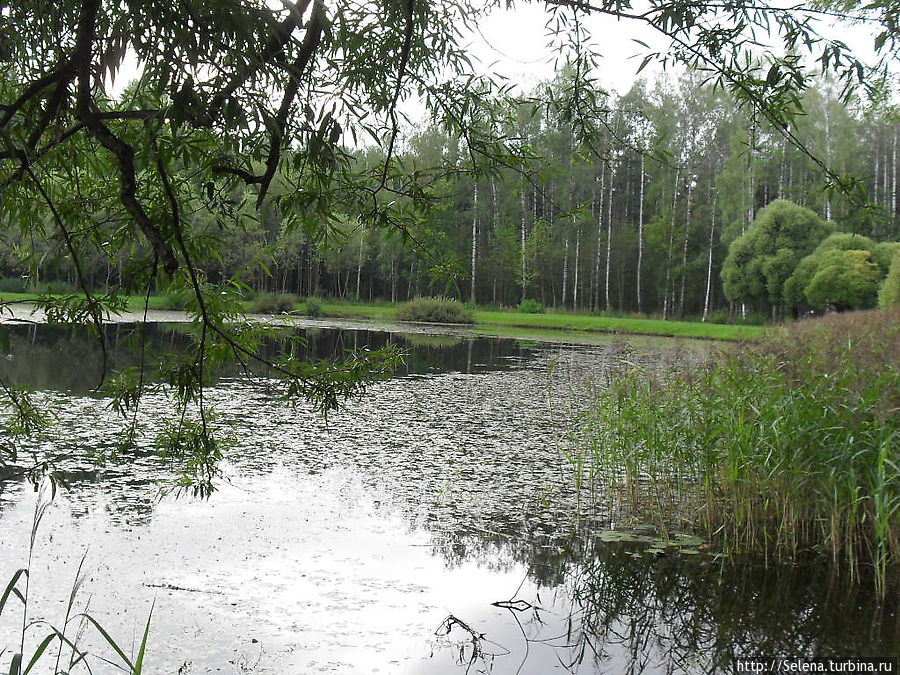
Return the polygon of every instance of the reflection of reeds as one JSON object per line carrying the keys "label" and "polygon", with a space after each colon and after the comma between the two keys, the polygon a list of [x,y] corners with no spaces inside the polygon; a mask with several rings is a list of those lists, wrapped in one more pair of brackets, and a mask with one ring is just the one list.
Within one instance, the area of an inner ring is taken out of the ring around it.
{"label": "reflection of reeds", "polygon": [[695,559],[688,565],[675,554],[658,559],[636,554],[633,546],[597,542],[586,545],[585,556],[592,561],[576,569],[570,580],[571,605],[566,648],[559,660],[572,664],[616,656],[617,672],[657,671],[661,666],[667,672],[723,672],[732,668],[735,656],[778,653],[813,656],[881,653],[895,643],[897,624],[892,605],[878,605],[870,594],[858,587],[849,587],[840,576],[812,574],[808,565],[755,566],[722,564],[708,559]]}
{"label": "reflection of reeds", "polygon": [[596,494],[617,498],[620,510],[632,518],[656,523],[661,529],[689,527],[703,533],[729,553],[754,551],[778,558],[793,558],[812,548],[856,576],[862,566],[872,567],[878,592],[884,594],[889,569],[900,563],[900,455],[897,443],[900,432],[900,313],[895,311],[836,316],[795,324],[742,351],[724,352],[697,369],[678,369],[661,378],[635,370],[611,377],[608,388],[598,392],[596,406],[587,424],[593,476],[603,484]]}
{"label": "reflection of reeds", "polygon": [[[131,675],[141,675],[150,626],[149,615],[136,656],[129,657],[103,626],[87,612],[75,612],[76,597],[84,581],[83,569],[85,558],[80,561],[66,606],[63,623],[58,627],[43,619],[30,619],[30,592],[32,563],[39,526],[52,500],[42,488],[37,499],[30,537],[27,567],[14,571],[0,598],[0,619],[12,611],[10,601],[20,601],[22,614],[17,647],[11,654],[8,668],[3,671],[13,675],[27,675],[39,667],[45,672],[51,672],[47,667],[49,661],[53,661],[52,670],[53,675],[73,674],[79,666],[89,673],[93,671],[89,662],[98,660]],[[80,646],[81,639],[90,626],[115,653],[112,659],[90,654]],[[26,654],[26,646],[30,645],[30,636],[41,631],[47,632],[31,650],[31,654]],[[1,657],[9,652],[9,646],[0,650]]]}

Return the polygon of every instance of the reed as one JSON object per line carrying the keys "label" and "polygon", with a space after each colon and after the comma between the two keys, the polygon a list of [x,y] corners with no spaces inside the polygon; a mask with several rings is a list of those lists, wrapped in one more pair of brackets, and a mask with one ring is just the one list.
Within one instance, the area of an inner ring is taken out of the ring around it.
{"label": "reed", "polygon": [[[0,596],[0,619],[19,611],[18,643],[13,646],[0,647],[0,660],[9,659],[8,663],[0,663],[3,672],[12,675],[28,675],[33,672],[53,673],[53,675],[71,675],[76,672],[93,673],[92,663],[101,662],[129,675],[140,675],[144,670],[144,662],[150,627],[150,615],[147,620],[136,654],[129,655],[93,616],[76,608],[77,595],[84,581],[84,556],[80,561],[68,599],[62,624],[54,624],[42,618],[34,618],[30,591],[32,563],[39,526],[52,500],[43,487],[37,499],[32,525],[27,566],[15,571]],[[82,647],[81,640],[88,628],[93,628],[101,638],[101,642],[113,651],[109,656],[90,653]]]}
{"label": "reed", "polygon": [[900,561],[900,331],[900,312],[896,310],[836,315],[785,326],[758,343],[720,352],[701,367],[681,367],[666,373],[649,374],[633,370],[610,378],[587,421],[593,476],[602,484],[593,491],[612,502],[618,520],[653,521],[663,533],[672,529],[696,531],[730,555],[757,553],[776,559],[797,559],[811,551],[824,556],[854,577],[870,569],[878,592],[884,595],[889,573]]}

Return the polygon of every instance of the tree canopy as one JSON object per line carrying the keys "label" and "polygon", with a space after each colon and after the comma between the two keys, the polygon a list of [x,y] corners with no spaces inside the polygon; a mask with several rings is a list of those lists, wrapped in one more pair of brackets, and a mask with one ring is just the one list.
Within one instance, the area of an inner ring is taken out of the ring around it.
{"label": "tree canopy", "polygon": [[723,269],[724,290],[728,299],[760,305],[779,305],[782,301],[784,284],[792,274],[802,258],[810,253],[833,230],[833,225],[827,223],[811,210],[785,200],[776,200],[760,211],[751,227],[731,244]]}

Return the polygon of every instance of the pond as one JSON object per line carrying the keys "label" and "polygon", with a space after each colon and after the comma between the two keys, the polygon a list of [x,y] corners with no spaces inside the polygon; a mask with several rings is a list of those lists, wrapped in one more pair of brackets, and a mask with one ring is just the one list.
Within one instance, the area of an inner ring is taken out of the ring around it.
{"label": "pond", "polygon": [[[11,357],[0,364],[2,379],[34,388],[56,416],[51,430],[29,448],[35,452],[68,453],[63,463],[69,483],[50,503],[38,528],[31,567],[29,617],[60,625],[82,556],[85,575],[77,599],[128,651],[135,648],[151,615],[146,673],[388,673],[398,675],[460,673],[698,673],[731,670],[734,655],[896,655],[900,634],[895,605],[881,605],[817,567],[777,567],[717,559],[691,542],[665,549],[608,534],[618,525],[614,511],[591,507],[577,490],[570,453],[592,391],[618,368],[654,368],[667,359],[694,358],[699,346],[667,340],[611,340],[591,347],[445,335],[308,329],[307,355],[327,358],[355,346],[399,343],[409,354],[405,368],[326,420],[307,407],[278,403],[269,380],[226,371],[208,392],[222,424],[235,434],[217,491],[207,500],[160,495],[159,487],[172,477],[172,467],[148,452],[122,453],[98,466],[96,457],[114,451],[119,424],[103,398],[91,394],[100,365],[94,346],[79,332],[47,326],[13,327]],[[35,505],[49,497],[24,482],[0,482],[0,575],[3,583],[27,561]],[[137,363],[134,335],[141,330],[156,349],[184,344],[184,327],[158,325],[109,327],[112,368]],[[170,407],[164,397],[153,394],[139,411],[146,446]],[[22,612],[7,607],[0,619],[0,647],[17,644]],[[81,642],[92,652],[115,660],[111,648],[90,629]],[[40,625],[28,633],[33,645],[47,632]],[[93,673],[119,672],[94,659]],[[0,657],[0,668],[7,673],[9,652]]]}

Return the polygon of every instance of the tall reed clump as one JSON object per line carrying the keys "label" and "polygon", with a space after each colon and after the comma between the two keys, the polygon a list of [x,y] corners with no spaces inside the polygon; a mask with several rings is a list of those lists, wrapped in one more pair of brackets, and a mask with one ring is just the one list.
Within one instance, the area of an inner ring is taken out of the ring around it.
{"label": "tall reed clump", "polygon": [[[53,497],[47,497],[44,485],[39,492],[32,523],[27,566],[14,572],[0,595],[0,621],[12,614],[18,625],[17,644],[0,646],[0,667],[10,675],[28,675],[32,672],[49,673],[56,675],[72,675],[77,672],[96,673],[96,660],[128,675],[139,675],[143,672],[150,627],[150,617],[148,617],[136,654],[126,652],[127,647],[116,642],[105,628],[89,613],[76,610],[76,598],[86,576],[84,569],[85,556],[80,560],[61,624],[53,624],[33,612],[31,596],[32,566],[38,529]],[[80,644],[88,628],[94,629],[113,653],[107,657],[89,653]]]}
{"label": "tall reed clump", "polygon": [[654,521],[665,532],[668,528],[695,529],[730,554],[757,553],[781,559],[795,559],[811,550],[828,556],[837,566],[855,576],[864,568],[872,568],[877,589],[882,594],[890,571],[900,562],[900,310],[850,313],[801,322],[774,331],[757,344],[718,353],[704,365],[653,376],[633,371],[611,378],[588,422],[594,474],[602,484],[594,493],[618,496],[618,508],[633,519]]}

